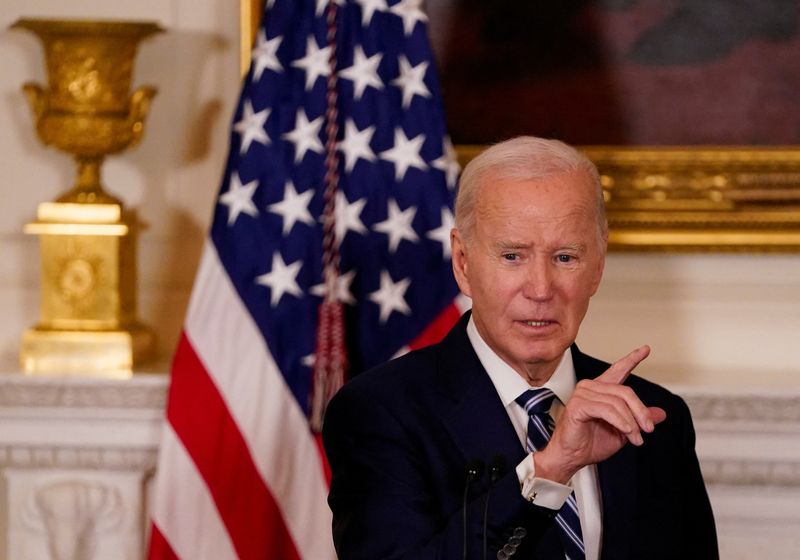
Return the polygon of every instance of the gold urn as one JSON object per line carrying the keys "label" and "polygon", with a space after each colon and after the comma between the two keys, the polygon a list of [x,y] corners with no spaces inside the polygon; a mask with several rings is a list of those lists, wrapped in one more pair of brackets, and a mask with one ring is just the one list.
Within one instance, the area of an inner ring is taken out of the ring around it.
{"label": "gold urn", "polygon": [[145,22],[21,19],[11,26],[34,33],[44,46],[48,80],[47,88],[30,82],[22,86],[34,114],[37,133],[41,141],[73,156],[77,164],[77,178],[73,187],[53,202],[40,203],[36,222],[26,225],[25,233],[40,235],[42,297],[39,323],[24,333],[21,351],[21,364],[26,373],[89,375],[108,377],[129,377],[134,367],[150,358],[156,345],[152,331],[136,320],[136,236],[138,222],[134,211],[125,209],[121,201],[103,190],[100,167],[106,155],[118,153],[136,144],[144,133],[144,121],[156,89],[144,86],[130,94],[133,65],[139,41],[162,30],[157,24]]}

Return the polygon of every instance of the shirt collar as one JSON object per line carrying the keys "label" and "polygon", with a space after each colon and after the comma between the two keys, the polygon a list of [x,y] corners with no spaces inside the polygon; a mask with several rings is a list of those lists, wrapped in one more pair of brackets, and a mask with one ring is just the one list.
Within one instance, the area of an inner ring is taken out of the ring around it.
{"label": "shirt collar", "polygon": [[[480,361],[490,378],[505,407],[509,406],[518,397],[526,391],[532,388],[520,375],[491,349],[478,332],[471,316],[467,326],[467,335]],[[573,393],[576,382],[576,376],[571,352],[569,347],[564,353],[552,377],[542,386],[551,389],[562,403],[566,403]]]}

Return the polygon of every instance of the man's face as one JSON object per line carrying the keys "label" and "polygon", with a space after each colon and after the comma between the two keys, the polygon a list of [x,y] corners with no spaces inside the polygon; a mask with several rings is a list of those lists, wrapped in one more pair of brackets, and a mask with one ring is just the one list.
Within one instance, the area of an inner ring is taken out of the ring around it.
{"label": "man's face", "polygon": [[550,377],[564,352],[574,342],[591,297],[597,290],[604,266],[605,242],[601,239],[597,220],[594,187],[587,173],[576,171],[538,180],[486,182],[476,194],[474,231],[468,240],[456,229],[452,234],[454,272],[461,290],[473,299],[473,318],[480,334],[493,350],[528,381],[542,383]]}

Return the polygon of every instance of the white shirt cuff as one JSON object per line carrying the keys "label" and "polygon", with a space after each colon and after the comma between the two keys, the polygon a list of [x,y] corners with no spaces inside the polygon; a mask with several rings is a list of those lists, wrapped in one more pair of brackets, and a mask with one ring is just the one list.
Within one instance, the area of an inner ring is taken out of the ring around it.
{"label": "white shirt cuff", "polygon": [[560,510],[566,500],[572,491],[570,486],[562,484],[542,478],[535,477],[535,467],[533,459],[533,453],[529,453],[524,460],[517,465],[516,472],[520,483],[522,496],[531,503],[553,510]]}

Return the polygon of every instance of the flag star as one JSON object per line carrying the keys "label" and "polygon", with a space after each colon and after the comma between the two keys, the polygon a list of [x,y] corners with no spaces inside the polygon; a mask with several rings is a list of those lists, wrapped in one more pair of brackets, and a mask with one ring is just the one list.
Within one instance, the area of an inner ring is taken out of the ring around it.
{"label": "flag star", "polygon": [[457,159],[457,154],[449,137],[445,137],[443,144],[443,155],[430,163],[433,167],[442,171],[445,173],[447,184],[450,189],[453,189],[456,185],[460,169]]}
{"label": "flag star", "polygon": [[388,205],[388,216],[386,220],[375,224],[372,228],[376,231],[387,234],[389,238],[389,252],[395,253],[401,240],[405,239],[416,243],[419,239],[411,224],[416,214],[416,207],[412,206],[402,212],[394,199],[390,199]]}
{"label": "flag star", "polygon": [[404,33],[409,36],[412,33],[417,22],[420,21],[424,22],[428,20],[427,16],[420,7],[424,0],[403,0],[388,9],[390,12],[401,17],[403,21]]}
{"label": "flag star", "polygon": [[314,194],[313,189],[308,189],[303,194],[298,194],[291,181],[287,181],[285,187],[283,200],[267,206],[271,212],[281,215],[283,219],[283,228],[282,232],[285,237],[290,232],[295,223],[299,221],[308,225],[314,225],[315,222],[308,209],[309,203]]}
{"label": "flag star", "polygon": [[259,81],[263,72],[267,68],[277,72],[282,72],[283,68],[277,57],[277,51],[283,39],[280,35],[269,40],[266,39],[265,31],[261,29],[258,34],[255,46],[252,53],[252,57],[254,66],[254,72],[253,77],[254,81]]}
{"label": "flag star", "polygon": [[368,26],[371,22],[373,15],[376,11],[387,11],[388,8],[386,0],[356,0],[357,3],[361,5],[362,15],[362,26]]}
{"label": "flag star", "polygon": [[[316,4],[315,15],[317,17],[321,16],[325,11],[328,4],[328,0],[316,0]],[[344,0],[335,0],[335,3],[340,7],[344,6]]]}
{"label": "flag star", "polygon": [[[357,271],[355,269],[337,276],[334,288],[334,294],[336,301],[349,305],[355,305],[356,301],[351,292],[350,287]],[[312,287],[309,291],[314,295],[319,296],[324,298],[327,294],[328,290],[324,282]]]}
{"label": "flag star", "polygon": [[348,173],[352,171],[359,158],[372,162],[376,160],[376,157],[369,145],[376,129],[374,125],[359,131],[352,119],[348,119],[345,123],[345,132],[344,137],[338,144],[338,148],[343,152],[345,159],[345,169]]}
{"label": "flag star", "polygon": [[254,193],[258,186],[258,181],[254,180],[242,186],[240,177],[236,174],[232,174],[231,176],[228,190],[220,196],[219,200],[221,204],[228,206],[229,214],[227,222],[229,226],[234,225],[240,213],[244,213],[252,217],[258,216],[258,210],[252,200]]}
{"label": "flag star", "polygon": [[346,198],[342,191],[337,191],[335,205],[335,233],[337,241],[341,243],[348,231],[354,231],[365,236],[368,232],[360,218],[360,215],[367,201],[366,197],[349,204]]}
{"label": "flag star", "polygon": [[410,278],[406,278],[396,283],[392,281],[392,278],[386,270],[382,270],[380,280],[380,288],[376,291],[369,294],[368,296],[371,301],[379,305],[380,309],[380,323],[386,323],[392,312],[396,311],[407,316],[411,314],[411,310],[404,298],[404,296],[411,282]]}
{"label": "flag star", "polygon": [[253,141],[266,145],[271,142],[266,132],[264,125],[270,114],[271,108],[266,108],[256,113],[250,100],[246,100],[244,105],[242,119],[234,124],[233,129],[242,136],[240,148],[240,153],[246,153]]}
{"label": "flag star", "polygon": [[454,218],[452,212],[446,207],[441,208],[441,224],[438,228],[431,230],[427,233],[426,237],[432,240],[442,243],[443,259],[449,259],[451,255],[450,233],[454,226]]}
{"label": "flag star", "polygon": [[320,129],[322,128],[324,118],[321,116],[309,122],[309,121],[304,109],[300,108],[297,112],[296,123],[295,129],[281,136],[295,144],[295,163],[301,162],[308,149],[321,155],[325,150],[319,138]]}
{"label": "flag star", "polygon": [[305,89],[310,90],[320,76],[328,76],[330,73],[330,59],[331,47],[327,46],[321,49],[317,45],[313,35],[307,37],[307,50],[305,56],[292,62],[291,65],[298,68],[302,68],[306,73]]}
{"label": "flag star", "polygon": [[272,266],[270,272],[260,275],[256,278],[255,282],[271,289],[270,302],[272,307],[275,307],[285,293],[298,297],[302,297],[302,292],[296,281],[297,276],[303,263],[300,259],[289,265],[284,262],[279,252],[273,253]]}
{"label": "flag star", "polygon": [[408,138],[400,127],[395,129],[394,146],[390,149],[382,152],[378,155],[383,159],[392,162],[395,166],[395,178],[397,182],[402,181],[409,167],[414,167],[423,171],[427,170],[428,166],[420,156],[420,150],[425,140],[425,135],[421,134],[412,139]]}
{"label": "flag star", "polygon": [[404,109],[409,107],[415,94],[425,97],[431,97],[431,93],[424,82],[425,74],[429,65],[428,61],[422,62],[413,68],[405,55],[400,55],[398,60],[400,75],[391,82],[392,85],[396,85],[402,89],[402,105]]}
{"label": "flag star", "polygon": [[377,53],[370,57],[366,57],[361,45],[356,45],[354,51],[354,58],[352,66],[339,71],[339,75],[343,78],[353,81],[354,87],[354,96],[357,101],[361,98],[366,87],[371,86],[378,90],[383,89],[383,83],[378,75],[378,67],[381,61],[383,54]]}
{"label": "flag star", "polygon": [[313,368],[315,361],[315,354],[313,353],[302,357],[300,361],[302,365],[309,368]]}

